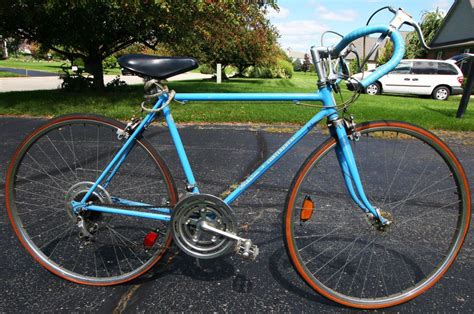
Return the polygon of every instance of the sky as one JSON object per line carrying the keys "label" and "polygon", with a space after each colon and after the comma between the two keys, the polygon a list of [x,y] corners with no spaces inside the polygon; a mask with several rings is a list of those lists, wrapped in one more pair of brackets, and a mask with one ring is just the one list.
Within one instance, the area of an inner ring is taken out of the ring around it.
{"label": "sky", "polygon": [[[455,0],[332,0],[278,0],[279,12],[272,10],[268,11],[267,16],[280,33],[279,42],[283,49],[306,52],[313,45],[321,46],[320,38],[323,31],[330,30],[335,31],[343,35],[357,28],[365,25],[367,20],[374,11],[381,7],[389,5],[395,8],[402,8],[414,17],[418,23],[421,19],[423,12],[435,10],[437,8],[444,12],[448,11]],[[387,10],[376,15],[370,24],[388,24],[393,15]],[[335,44],[338,40],[336,36],[325,36],[325,45]],[[411,30],[411,28],[404,26],[401,30]]]}

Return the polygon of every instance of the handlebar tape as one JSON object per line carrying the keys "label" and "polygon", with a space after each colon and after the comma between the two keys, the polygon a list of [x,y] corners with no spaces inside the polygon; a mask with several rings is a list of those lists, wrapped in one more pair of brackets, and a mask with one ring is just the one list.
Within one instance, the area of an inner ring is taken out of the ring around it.
{"label": "handlebar tape", "polygon": [[377,80],[391,71],[396,67],[403,58],[405,51],[405,44],[403,38],[400,33],[396,30],[391,31],[386,25],[375,25],[373,26],[368,26],[354,30],[345,36],[334,48],[334,52],[338,54],[353,41],[357,39],[371,34],[378,33],[386,34],[390,32],[390,37],[393,43],[394,51],[390,60],[386,63],[378,68],[372,73],[361,81],[361,85],[365,88],[371,84],[377,81]]}

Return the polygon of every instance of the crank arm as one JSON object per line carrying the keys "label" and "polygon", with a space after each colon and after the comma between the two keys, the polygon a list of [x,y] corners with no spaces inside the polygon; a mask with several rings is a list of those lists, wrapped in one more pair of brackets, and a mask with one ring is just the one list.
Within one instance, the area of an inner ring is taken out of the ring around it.
{"label": "crank arm", "polygon": [[228,238],[237,241],[236,248],[236,253],[246,258],[255,259],[259,253],[259,250],[257,246],[253,244],[251,240],[240,237],[232,233],[224,231],[214,227],[205,221],[202,221],[198,223],[199,228],[205,231],[211,232]]}
{"label": "crank arm", "polygon": [[202,221],[197,224],[199,228],[200,228],[206,231],[221,235],[222,236],[238,241],[246,241],[247,239],[242,238],[232,233],[224,231],[214,227],[205,221]]}

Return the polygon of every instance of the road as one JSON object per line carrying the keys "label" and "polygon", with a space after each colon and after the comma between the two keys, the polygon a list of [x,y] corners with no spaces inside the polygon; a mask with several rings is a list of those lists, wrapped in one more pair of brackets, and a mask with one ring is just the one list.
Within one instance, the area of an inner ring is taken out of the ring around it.
{"label": "road", "polygon": [[[0,78],[0,92],[20,91],[43,90],[48,90],[60,88],[62,81],[58,76],[46,76],[42,77],[12,77]],[[201,79],[210,78],[211,75],[189,72],[172,77],[168,79],[168,81]],[[143,84],[143,79],[136,76],[122,76],[119,78],[130,85],[135,84]],[[104,81],[106,84],[117,77],[113,75],[104,75]]]}
{"label": "road", "polygon": [[[290,267],[282,240],[281,229],[281,214],[287,190],[294,173],[308,154],[325,136],[318,132],[309,135],[296,147],[293,154],[286,156],[253,187],[241,197],[234,208],[241,223],[249,225],[248,236],[256,241],[262,252],[255,262],[249,262],[233,256],[197,263],[194,259],[180,253],[169,264],[156,267],[146,275],[132,283],[111,287],[91,287],[74,284],[56,277],[39,266],[26,252],[14,235],[6,216],[4,207],[3,182],[0,194],[0,239],[1,258],[0,263],[0,312],[80,311],[107,312],[115,311],[124,313],[170,311],[219,312],[223,311],[256,312],[349,312],[353,311],[326,300],[308,288]],[[185,126],[180,128],[184,143],[202,191],[208,193],[219,193],[229,185],[243,177],[246,172],[279,147],[289,136],[287,128],[234,126]],[[398,312],[453,312],[474,310],[473,296],[474,280],[473,266],[474,262],[474,238],[470,233],[457,261],[442,280],[433,288],[413,301],[391,309]],[[1,178],[5,178],[6,165],[15,148],[27,133],[44,121],[42,119],[0,118],[0,125],[3,131],[0,159]],[[184,176],[177,162],[177,157],[166,130],[162,127],[152,127],[148,134],[170,166],[178,186],[182,192]],[[448,135],[447,139],[463,163],[472,183],[474,174],[474,146],[462,137]]]}
{"label": "road", "polygon": [[41,71],[25,69],[11,68],[0,67],[0,71],[2,71],[19,74],[22,75],[29,77],[43,77],[54,76],[58,76],[58,74],[56,73]]}

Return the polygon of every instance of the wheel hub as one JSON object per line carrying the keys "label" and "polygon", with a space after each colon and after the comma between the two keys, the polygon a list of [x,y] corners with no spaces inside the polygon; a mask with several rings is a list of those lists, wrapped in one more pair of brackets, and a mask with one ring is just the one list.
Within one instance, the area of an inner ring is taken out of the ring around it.
{"label": "wheel hub", "polygon": [[394,221],[393,222],[393,217],[392,213],[387,211],[383,211],[378,208],[375,208],[379,216],[383,218],[385,221],[385,223],[382,223],[382,221],[374,216],[373,214],[369,213],[366,214],[366,219],[367,223],[376,229],[377,231],[384,232],[388,231],[389,229],[392,225]]}
{"label": "wheel hub", "polygon": [[[94,182],[83,181],[85,182],[79,182],[73,185],[68,191],[65,198],[65,205],[68,214],[75,222],[78,214],[74,210],[71,203],[73,201],[80,202],[86,194],[94,184]],[[111,204],[112,200],[108,192],[102,186],[98,185],[97,187],[88,200],[97,204]],[[103,217],[102,213],[93,211],[81,211],[81,216],[88,221],[101,221]]]}
{"label": "wheel hub", "polygon": [[436,95],[438,99],[443,100],[447,97],[447,93],[446,90],[442,89],[441,89],[437,91]]}

